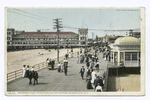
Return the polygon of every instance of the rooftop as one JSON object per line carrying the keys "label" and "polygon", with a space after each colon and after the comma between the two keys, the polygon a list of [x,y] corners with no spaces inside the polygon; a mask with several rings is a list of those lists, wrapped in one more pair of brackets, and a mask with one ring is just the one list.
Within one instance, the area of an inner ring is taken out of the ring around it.
{"label": "rooftop", "polygon": [[[23,32],[25,33],[21,33],[21,35],[25,35],[26,33],[26,35],[31,34],[29,35],[38,34],[57,34],[57,32]],[[77,33],[71,32],[61,32],[58,34],[66,34],[67,35],[68,34],[73,35],[77,35]]]}
{"label": "rooftop", "polygon": [[114,43],[116,44],[123,45],[140,45],[140,40],[138,38],[127,36],[123,37],[120,37],[116,39]]}

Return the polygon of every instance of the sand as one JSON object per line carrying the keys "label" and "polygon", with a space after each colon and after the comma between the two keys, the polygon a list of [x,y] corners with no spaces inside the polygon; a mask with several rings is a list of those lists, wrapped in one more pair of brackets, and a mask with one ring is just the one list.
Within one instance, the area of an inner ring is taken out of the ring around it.
{"label": "sand", "polygon": [[[32,66],[39,63],[46,61],[47,58],[51,58],[52,59],[57,58],[57,50],[53,49],[52,48],[50,53],[48,50],[42,49],[33,49],[31,50],[20,51],[8,52],[7,55],[7,73],[15,71],[23,68],[23,65],[28,65]],[[61,49],[60,52],[59,57],[63,56],[67,53],[67,49]],[[75,48],[74,47],[73,52],[76,52],[80,49],[76,48]],[[72,49],[69,49],[69,53],[71,50]],[[39,55],[42,53],[43,53],[43,55]]]}

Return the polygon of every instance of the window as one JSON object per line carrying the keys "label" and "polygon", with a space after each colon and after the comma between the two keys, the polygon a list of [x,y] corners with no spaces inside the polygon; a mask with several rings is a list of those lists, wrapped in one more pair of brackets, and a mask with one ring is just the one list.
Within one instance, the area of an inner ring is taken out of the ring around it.
{"label": "window", "polygon": [[9,43],[11,42],[7,42],[7,45],[11,44]]}
{"label": "window", "polygon": [[130,61],[131,59],[130,53],[125,53],[125,59],[126,61]]}
{"label": "window", "polygon": [[129,53],[125,53],[125,60],[128,61],[136,61],[137,59],[137,53],[135,52],[129,52],[131,53],[127,52]]}
{"label": "window", "polygon": [[133,53],[132,56],[132,60],[137,60],[137,53]]}
{"label": "window", "polygon": [[9,36],[7,39],[8,40],[10,40]]}

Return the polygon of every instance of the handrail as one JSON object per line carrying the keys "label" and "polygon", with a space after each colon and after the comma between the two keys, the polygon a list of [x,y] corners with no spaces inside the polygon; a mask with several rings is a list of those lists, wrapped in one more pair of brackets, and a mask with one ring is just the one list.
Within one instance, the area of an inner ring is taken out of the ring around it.
{"label": "handrail", "polygon": [[[21,77],[22,77],[23,73],[23,71],[24,70],[20,69],[9,73],[7,73],[7,82],[9,82]],[[37,71],[46,67],[46,61],[44,62],[42,62],[38,64],[33,65],[35,71]],[[60,61],[63,61],[63,58],[65,58],[65,56],[61,56],[60,58],[59,56]],[[57,60],[57,58],[54,58],[55,62],[58,63]],[[74,55],[76,52],[73,53],[73,54]]]}

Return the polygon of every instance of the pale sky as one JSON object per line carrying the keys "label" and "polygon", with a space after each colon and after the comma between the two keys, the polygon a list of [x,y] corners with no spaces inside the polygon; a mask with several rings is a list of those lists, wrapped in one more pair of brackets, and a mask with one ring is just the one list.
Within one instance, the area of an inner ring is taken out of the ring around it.
{"label": "pale sky", "polygon": [[[62,18],[62,25],[65,26],[70,27],[74,27],[72,28],[63,28],[62,32],[63,31],[71,31],[77,33],[78,33],[78,29],[75,28],[87,28],[89,29],[88,33],[88,37],[91,38],[92,37],[92,33],[94,33],[94,38],[97,34],[99,37],[104,36],[106,35],[104,34],[111,35],[121,35],[125,36],[127,31],[116,32],[112,31],[96,31],[99,30],[118,30],[139,29],[135,31],[140,31],[140,13],[140,9],[136,8],[125,9],[117,8],[118,9],[110,8],[14,8],[9,8],[7,11],[7,27],[9,28],[13,28],[16,30],[35,31],[37,31],[39,29],[50,29],[46,31],[57,31],[53,29],[54,22],[53,24],[53,19],[60,18]],[[93,29],[98,29],[96,30],[91,30]],[[45,31],[47,30],[43,30],[41,31]]]}

